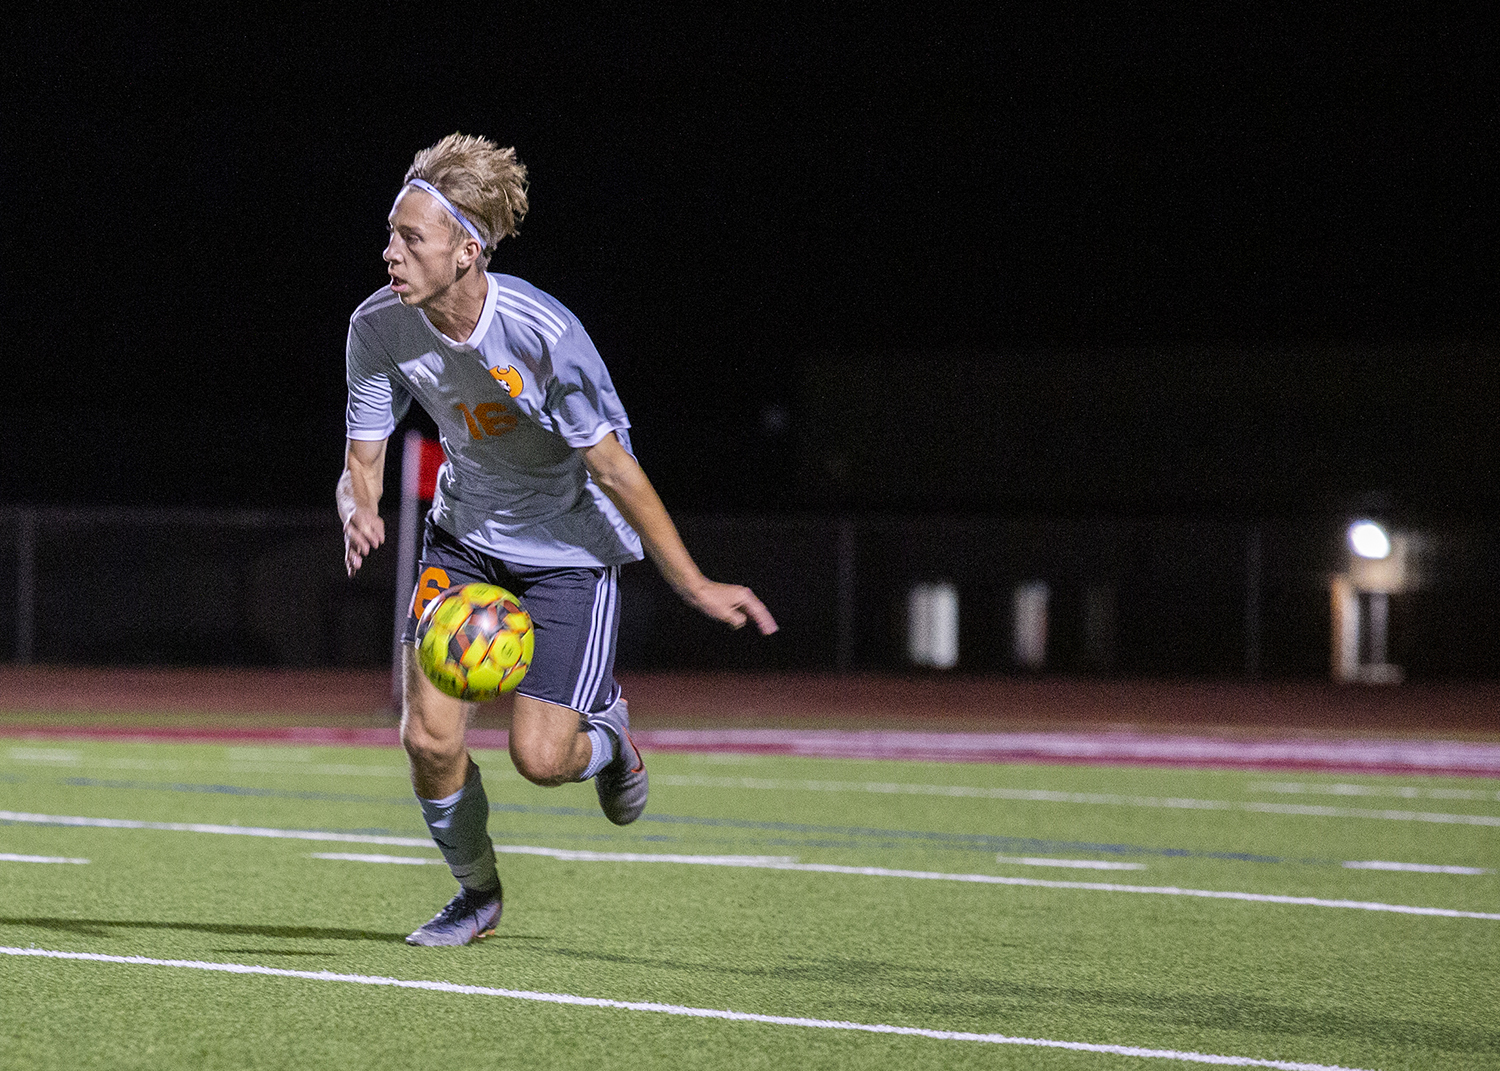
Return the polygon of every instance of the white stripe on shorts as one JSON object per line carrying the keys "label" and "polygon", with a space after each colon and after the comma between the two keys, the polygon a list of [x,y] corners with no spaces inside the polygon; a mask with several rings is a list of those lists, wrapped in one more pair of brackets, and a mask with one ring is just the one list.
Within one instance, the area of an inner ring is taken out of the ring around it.
{"label": "white stripe on shorts", "polygon": [[609,663],[613,633],[612,625],[617,594],[618,566],[606,567],[596,586],[589,631],[582,662],[570,705],[574,709],[586,713],[588,705],[601,687],[606,668]]}

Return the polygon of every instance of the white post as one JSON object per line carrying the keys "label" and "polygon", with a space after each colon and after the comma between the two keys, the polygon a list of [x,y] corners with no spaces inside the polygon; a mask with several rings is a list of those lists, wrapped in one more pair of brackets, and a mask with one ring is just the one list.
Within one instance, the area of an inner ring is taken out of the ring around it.
{"label": "white post", "polygon": [[909,591],[908,608],[908,655],[913,663],[941,669],[950,669],[958,662],[958,625],[959,607],[957,590],[950,582],[917,584]]}
{"label": "white post", "polygon": [[1051,590],[1044,580],[1022,582],[1014,590],[1012,598],[1013,644],[1013,659],[1018,666],[1032,670],[1040,670],[1045,666],[1048,635],[1048,609]]}
{"label": "white post", "polygon": [[1332,629],[1332,676],[1335,681],[1345,682],[1359,679],[1361,639],[1361,618],[1358,593],[1347,575],[1340,574],[1333,577],[1330,582]]}

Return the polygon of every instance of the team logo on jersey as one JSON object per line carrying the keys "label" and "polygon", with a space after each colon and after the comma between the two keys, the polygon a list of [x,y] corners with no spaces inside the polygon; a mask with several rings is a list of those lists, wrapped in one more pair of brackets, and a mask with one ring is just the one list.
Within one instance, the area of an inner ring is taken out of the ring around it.
{"label": "team logo on jersey", "polygon": [[523,383],[520,372],[511,365],[503,369],[491,367],[488,372],[495,380],[504,386],[512,398],[518,397],[522,391]]}

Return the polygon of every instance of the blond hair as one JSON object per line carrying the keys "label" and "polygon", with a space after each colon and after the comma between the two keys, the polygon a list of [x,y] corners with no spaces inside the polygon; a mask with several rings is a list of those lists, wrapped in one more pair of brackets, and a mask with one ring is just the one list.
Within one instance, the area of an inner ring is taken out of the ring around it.
{"label": "blond hair", "polygon": [[[417,153],[403,181],[423,180],[440,190],[475,226],[482,236],[481,268],[485,267],[501,238],[515,234],[528,209],[526,169],[513,148],[501,148],[486,138],[453,133]],[[468,236],[457,220],[449,220],[456,241]]]}

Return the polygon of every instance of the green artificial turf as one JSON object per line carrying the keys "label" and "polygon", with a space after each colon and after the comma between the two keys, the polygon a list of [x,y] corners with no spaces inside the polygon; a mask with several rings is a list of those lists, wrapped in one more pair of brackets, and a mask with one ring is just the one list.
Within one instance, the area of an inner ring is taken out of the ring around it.
{"label": "green artificial turf", "polygon": [[[88,864],[0,862],[0,945],[457,984],[773,1015],[1379,1069],[1500,1068],[1500,921],[1152,894],[680,863],[605,861],[502,852],[507,907],[497,937],[464,949],[412,949],[402,942],[455,888],[444,867],[314,859],[314,852],[438,858],[434,848],[190,832],[0,823],[0,854],[87,858]],[[590,785],[543,791],[520,780],[502,753],[481,753],[497,846],[608,853],[768,857],[857,868],[1267,894],[1500,913],[1500,826],[1433,819],[1432,815],[1500,817],[1500,781],[1089,767],[1003,766],[652,754],[652,805],[640,823],[618,830],[599,816]],[[1133,1068],[1205,1066],[1122,1055],[702,1018],[333,981],[0,955],[0,1068],[220,1068]],[[398,750],[37,741],[0,738],[0,810],[35,814],[426,838]],[[1484,875],[1349,869],[1342,862],[1370,860],[1487,869]],[[1111,870],[1025,865],[1019,859],[1107,861],[1142,868]],[[1266,813],[1260,805],[1331,809],[1332,814]]]}

